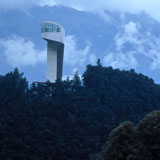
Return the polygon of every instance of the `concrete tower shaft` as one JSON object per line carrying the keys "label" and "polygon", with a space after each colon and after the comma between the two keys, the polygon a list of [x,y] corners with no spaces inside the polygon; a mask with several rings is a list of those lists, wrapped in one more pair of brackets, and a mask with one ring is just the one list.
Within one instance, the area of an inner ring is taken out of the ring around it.
{"label": "concrete tower shaft", "polygon": [[64,38],[65,32],[62,26],[54,22],[48,21],[41,23],[41,37],[45,40],[47,41],[47,80],[51,81],[49,82],[54,82],[58,79],[60,80],[62,79],[63,63],[64,45]]}

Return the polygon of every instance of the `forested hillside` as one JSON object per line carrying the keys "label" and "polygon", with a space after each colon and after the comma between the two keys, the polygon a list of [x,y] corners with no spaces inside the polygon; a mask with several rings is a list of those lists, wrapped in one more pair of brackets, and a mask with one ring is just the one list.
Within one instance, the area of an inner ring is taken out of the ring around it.
{"label": "forested hillside", "polygon": [[137,125],[133,125],[132,122],[127,121],[122,123],[110,133],[109,138],[105,145],[104,146],[102,151],[92,156],[94,160],[159,160],[160,158],[160,110],[158,110],[146,115],[145,116]]}
{"label": "forested hillside", "polygon": [[141,74],[137,74],[134,70],[126,71],[115,70],[111,67],[106,68],[101,65],[100,61],[98,61],[96,66],[88,65],[83,75],[81,81],[77,72],[72,80],[68,78],[62,82],[58,81],[54,84],[49,82],[43,83],[34,83],[29,87],[27,81],[23,74],[19,73],[17,69],[0,77],[0,159],[5,160],[89,160],[95,152],[99,152],[107,139],[110,131],[124,121],[129,120],[134,124],[135,124],[147,113],[154,110],[160,109],[160,86],[155,84],[153,80]]}

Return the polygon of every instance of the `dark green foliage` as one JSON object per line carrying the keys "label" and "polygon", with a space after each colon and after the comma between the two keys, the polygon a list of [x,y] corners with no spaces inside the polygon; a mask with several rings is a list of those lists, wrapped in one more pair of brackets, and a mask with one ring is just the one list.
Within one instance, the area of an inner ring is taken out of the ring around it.
{"label": "dark green foliage", "polygon": [[19,74],[19,72],[17,68],[14,71],[9,73],[4,76],[0,77],[0,99],[1,105],[4,105],[5,107],[13,104],[13,103],[17,105],[20,104],[25,101],[26,96],[26,92],[28,88],[28,83],[24,77],[23,79],[23,73]]}
{"label": "dark green foliage", "polygon": [[91,92],[96,94],[97,99],[99,99],[100,103],[104,105],[109,107],[114,113],[114,118],[115,116],[117,123],[119,120],[119,123],[123,121],[130,120],[133,122],[138,122],[139,119],[147,113],[153,110],[154,109],[159,109],[160,90],[159,86],[154,84],[153,80],[141,74],[138,74],[133,71],[135,70],[125,71],[121,71],[118,69],[113,70],[112,67],[104,68],[106,67],[94,66],[88,65],[86,70],[83,75],[83,79],[85,87]]}
{"label": "dark green foliage", "polygon": [[101,154],[98,155],[97,159],[106,160],[159,160],[160,158],[160,111],[155,111],[145,116],[145,118],[139,122],[139,124],[135,127],[134,128],[131,122],[125,122],[121,124],[115,129],[111,132],[109,139]]}
{"label": "dark green foliage", "polygon": [[140,160],[144,160],[142,159],[149,160],[159,160],[160,158],[160,111],[154,111],[153,113],[146,115],[144,119],[138,124],[137,129],[139,143],[138,146],[138,155],[140,158]]}
{"label": "dark green foliage", "polygon": [[[29,89],[26,79],[16,70],[0,77],[0,159],[7,160],[11,159],[14,160],[66,160],[88,160],[91,155],[100,151],[105,142],[110,131],[124,121],[129,120],[134,124],[138,122],[142,116],[151,111],[159,108],[160,104],[160,86],[153,83],[153,80],[141,74],[134,73],[134,70],[126,71],[115,70],[110,67],[105,69],[101,64],[99,59],[96,66],[88,65],[86,70],[83,75],[83,80],[81,80],[76,71],[73,80],[58,81],[55,83],[45,82],[47,83],[33,83]],[[126,154],[130,155],[132,151],[129,149]]]}
{"label": "dark green foliage", "polygon": [[134,153],[134,149],[133,145],[134,141],[134,135],[135,133],[134,128],[131,122],[125,122],[121,124],[120,125],[120,126],[113,130],[110,135],[108,145],[107,143],[107,148],[104,156],[106,160],[130,160],[132,156]]}

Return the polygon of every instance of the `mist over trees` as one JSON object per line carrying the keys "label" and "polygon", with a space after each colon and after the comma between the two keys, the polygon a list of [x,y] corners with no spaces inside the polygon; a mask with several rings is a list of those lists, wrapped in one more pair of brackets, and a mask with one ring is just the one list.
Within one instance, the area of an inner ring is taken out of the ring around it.
{"label": "mist over trees", "polygon": [[[122,153],[122,157],[131,155],[135,152],[134,149],[132,133],[134,136],[135,130],[135,126],[144,115],[154,110],[160,109],[160,86],[155,84],[153,80],[142,74],[137,74],[134,70],[124,71],[110,67],[103,67],[99,60],[96,66],[87,65],[86,70],[83,74],[81,81],[77,71],[72,79],[67,78],[66,80],[53,83],[48,82],[44,83],[33,83],[29,86],[25,77],[16,69],[12,72],[7,73],[6,75],[0,76],[0,159],[7,160],[74,160],[88,160],[94,157],[94,153],[99,153],[106,142],[113,142],[109,144],[108,148],[105,152],[108,157],[113,155],[108,155],[108,151],[114,147],[113,151],[117,149]],[[146,136],[150,137],[152,133],[159,136],[159,131],[151,132],[155,129],[152,123],[152,117],[139,123],[137,130],[141,144],[137,146],[145,150],[146,154],[150,153],[151,148],[147,148],[146,143],[153,144],[155,149],[159,147],[158,143],[145,139]],[[127,144],[129,147],[124,146],[124,149],[120,150],[113,145],[116,144],[121,140],[123,136],[127,136],[126,140],[120,145]],[[124,135],[119,136],[113,141],[115,136],[122,130],[124,130]],[[144,127],[148,125],[151,127],[144,132]],[[121,124],[116,130],[112,130]],[[112,131],[110,138],[109,136],[110,131]],[[155,153],[159,153],[156,149]]]}

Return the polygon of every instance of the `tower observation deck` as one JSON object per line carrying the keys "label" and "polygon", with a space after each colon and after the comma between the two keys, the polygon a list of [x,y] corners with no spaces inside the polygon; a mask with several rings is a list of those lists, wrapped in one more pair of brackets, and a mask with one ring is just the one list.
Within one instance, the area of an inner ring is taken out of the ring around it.
{"label": "tower observation deck", "polygon": [[46,21],[41,24],[41,37],[45,40],[47,41],[47,80],[51,81],[49,82],[54,82],[57,80],[61,80],[62,78],[63,64],[64,46],[64,39],[65,33],[64,28],[60,25],[54,22],[48,21]]}

